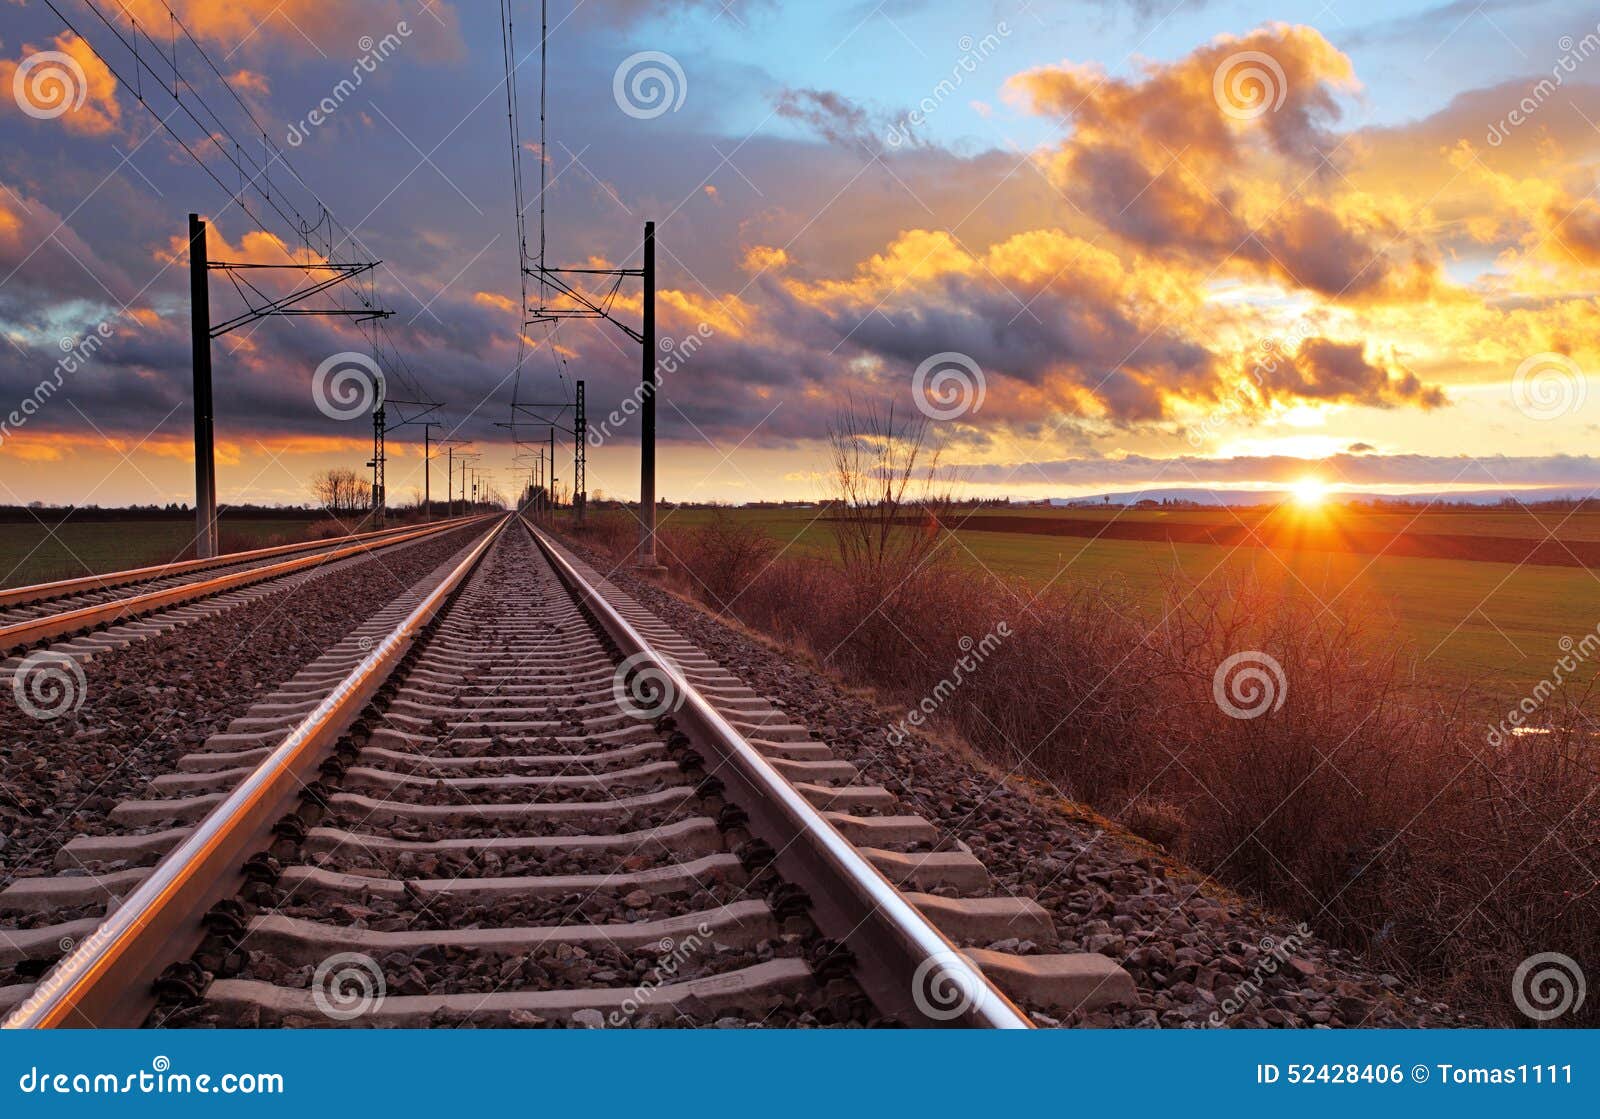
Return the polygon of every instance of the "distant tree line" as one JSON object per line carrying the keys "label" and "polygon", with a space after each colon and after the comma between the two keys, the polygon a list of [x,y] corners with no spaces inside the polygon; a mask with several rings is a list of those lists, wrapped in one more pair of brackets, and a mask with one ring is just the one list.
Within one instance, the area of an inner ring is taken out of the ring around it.
{"label": "distant tree line", "polygon": [[[194,516],[192,507],[186,503],[176,503],[106,507],[93,504],[80,506],[60,506],[37,502],[26,505],[0,505],[0,523],[19,523],[57,525],[70,521],[79,522],[96,521],[105,522],[170,521]],[[309,506],[269,506],[249,504],[219,505],[219,517],[235,518],[299,520],[316,514],[317,510]]]}

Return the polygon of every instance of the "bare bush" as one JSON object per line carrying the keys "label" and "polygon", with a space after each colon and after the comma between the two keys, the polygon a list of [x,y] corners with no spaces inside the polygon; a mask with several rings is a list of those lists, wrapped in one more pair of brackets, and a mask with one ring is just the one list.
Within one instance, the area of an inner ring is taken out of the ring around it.
{"label": "bare bush", "polygon": [[689,531],[668,530],[660,534],[661,552],[698,582],[697,593],[709,604],[724,612],[732,605],[778,554],[779,545],[758,526],[717,508],[708,522]]}
{"label": "bare bush", "polygon": [[334,517],[348,516],[366,508],[370,501],[371,489],[367,482],[353,470],[342,468],[328,468],[313,476],[310,483],[310,489],[317,503]]}
{"label": "bare bush", "polygon": [[565,531],[574,538],[588,546],[616,559],[624,558],[636,550],[639,532],[637,519],[626,510],[612,509],[600,510],[591,508],[582,525],[569,525]]}

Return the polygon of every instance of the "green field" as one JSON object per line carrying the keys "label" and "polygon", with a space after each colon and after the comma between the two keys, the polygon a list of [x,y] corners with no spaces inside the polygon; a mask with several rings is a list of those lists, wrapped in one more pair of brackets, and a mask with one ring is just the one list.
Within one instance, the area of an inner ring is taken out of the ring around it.
{"label": "green field", "polygon": [[[194,519],[186,517],[172,520],[78,521],[47,527],[38,523],[0,523],[0,586],[19,586],[156,564],[193,556]],[[226,552],[303,540],[313,518],[229,518],[224,515],[221,521],[221,542]]]}
{"label": "green field", "polygon": [[[1021,578],[1032,586],[1117,584],[1154,610],[1163,600],[1177,571],[1190,580],[1217,580],[1252,571],[1264,581],[1312,595],[1333,607],[1358,606],[1391,621],[1416,652],[1423,673],[1438,682],[1476,682],[1513,695],[1545,676],[1562,653],[1558,643],[1563,636],[1578,637],[1600,624],[1600,571],[1589,568],[1366,554],[1329,550],[1291,550],[964,530],[951,533],[952,559],[1002,578]],[[1542,539],[1554,530],[1557,540],[1600,541],[1600,513],[1557,514],[1451,510],[1418,514],[1329,509],[1324,513],[1353,530],[1400,531]],[[757,509],[728,511],[760,525],[792,555],[831,556],[832,534],[821,509]],[[1266,515],[1262,511],[1051,509],[1022,508],[999,511],[1009,515],[1224,523]],[[665,526],[689,526],[715,515],[708,509],[676,509],[665,515]]]}

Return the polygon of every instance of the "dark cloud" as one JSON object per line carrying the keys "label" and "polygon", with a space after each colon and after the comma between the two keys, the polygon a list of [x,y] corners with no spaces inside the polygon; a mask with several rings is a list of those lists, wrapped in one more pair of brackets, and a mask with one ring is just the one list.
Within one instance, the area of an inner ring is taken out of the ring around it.
{"label": "dark cloud", "polygon": [[1339,342],[1324,338],[1310,338],[1303,341],[1294,355],[1258,366],[1260,390],[1267,399],[1298,398],[1331,402],[1350,402],[1382,407],[1405,403],[1430,408],[1442,406],[1446,401],[1441,389],[1424,385],[1409,371],[1392,371],[1375,364],[1367,358],[1364,344],[1357,342]]}
{"label": "dark cloud", "polygon": [[891,122],[886,118],[869,113],[867,109],[834,91],[811,89],[783,89],[774,100],[774,110],[778,116],[800,124],[829,142],[851,149],[863,149],[869,153],[881,153]]}

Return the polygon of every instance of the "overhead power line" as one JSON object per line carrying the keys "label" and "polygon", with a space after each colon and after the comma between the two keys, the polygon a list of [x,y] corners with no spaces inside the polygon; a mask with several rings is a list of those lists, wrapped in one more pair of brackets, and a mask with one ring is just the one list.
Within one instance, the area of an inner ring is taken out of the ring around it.
{"label": "overhead power line", "polygon": [[[309,275],[324,269],[342,270],[377,257],[354,231],[343,224],[264,126],[257,114],[165,0],[158,0],[167,17],[166,42],[159,42],[130,11],[108,14],[100,0],[79,0],[110,36],[92,39],[56,0],[45,0],[46,5],[96,56],[123,88],[131,92],[167,135],[228,197],[257,229],[277,233],[285,244],[298,245],[305,255],[297,264]],[[375,274],[369,269],[365,286],[348,282],[329,292],[341,308],[347,290],[368,314],[352,311],[375,354],[411,395],[425,396],[412,367],[380,330]],[[244,123],[230,122],[231,111],[222,111],[202,86],[218,85],[243,115]],[[185,66],[179,45],[199,60],[200,66]],[[179,126],[186,119],[200,135],[186,136]]]}

